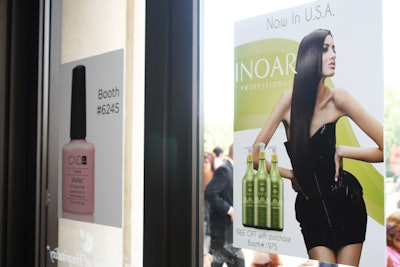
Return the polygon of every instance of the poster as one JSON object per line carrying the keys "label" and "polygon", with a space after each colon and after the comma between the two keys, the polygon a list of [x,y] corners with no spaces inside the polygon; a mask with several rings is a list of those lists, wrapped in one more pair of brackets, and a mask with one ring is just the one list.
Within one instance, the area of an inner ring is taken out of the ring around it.
{"label": "poster", "polygon": [[[122,49],[66,63],[61,66],[61,76],[59,90],[60,98],[59,107],[60,113],[59,172],[59,217],[68,219],[121,228],[123,215],[122,213],[123,167],[123,70],[124,62]],[[72,97],[74,90],[78,90],[76,98]]]}
{"label": "poster", "polygon": [[[295,212],[296,194],[289,179],[282,178],[281,218],[276,219],[269,209],[265,215],[254,215],[257,211],[254,206],[263,206],[254,200],[257,196],[244,196],[246,192],[243,185],[250,152],[247,148],[252,147],[257,137],[281,96],[292,91],[299,45],[304,36],[317,29],[326,29],[330,31],[335,44],[335,74],[324,81],[328,88],[341,88],[350,94],[379,124],[383,125],[384,112],[383,107],[382,32],[381,1],[374,1],[367,4],[359,0],[350,2],[341,1],[319,1],[235,22],[234,103],[234,141],[235,145],[234,198],[235,217],[234,226],[234,245],[238,247],[300,257],[308,258],[306,245]],[[361,185],[367,214],[366,232],[360,259],[360,266],[384,266],[385,259],[384,166],[383,162],[366,163],[355,160],[343,159],[343,169],[354,175]],[[376,147],[376,143],[370,138],[349,117],[341,117],[336,124],[336,144],[359,147]],[[292,163],[286,149],[287,133],[284,123],[280,122],[265,148],[265,159],[270,162],[272,158],[277,159],[277,166],[292,170]],[[263,220],[256,216],[265,216],[278,221],[277,226],[271,226],[270,220],[267,226],[254,225],[254,217],[258,222]],[[326,125],[330,123],[328,119],[315,132],[324,131]],[[246,211],[244,205],[253,200],[253,208]],[[246,216],[253,217],[253,222],[247,223]],[[264,189],[271,197],[273,189]],[[268,200],[266,206],[272,206],[272,200]],[[253,184],[252,190],[257,191]],[[329,111],[326,116],[331,117]]]}

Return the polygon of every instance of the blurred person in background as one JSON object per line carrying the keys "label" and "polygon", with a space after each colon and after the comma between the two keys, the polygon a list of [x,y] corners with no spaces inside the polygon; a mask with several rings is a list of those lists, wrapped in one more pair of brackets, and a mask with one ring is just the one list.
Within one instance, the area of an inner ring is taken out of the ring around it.
{"label": "blurred person in background", "polygon": [[225,159],[224,153],[223,149],[217,146],[213,150],[214,155],[215,153],[214,166],[214,170],[215,170],[220,166],[221,166]]}
{"label": "blurred person in background", "polygon": [[386,248],[387,267],[400,267],[400,210],[397,210],[387,217],[386,223],[387,229],[387,250]]}
{"label": "blurred person in background", "polygon": [[205,200],[209,202],[210,206],[211,253],[213,257],[212,267],[220,267],[224,265],[224,263],[229,267],[244,267],[245,265],[244,256],[241,249],[232,246],[233,238],[233,222],[234,218],[233,199],[233,145],[231,145],[229,149],[229,155],[221,166],[217,169],[216,169],[213,177],[207,186],[205,192]]}
{"label": "blurred person in background", "polygon": [[251,267],[276,267],[283,266],[283,264],[278,254],[265,252],[258,251],[254,251],[253,254],[253,259],[251,265]]}
{"label": "blurred person in background", "polygon": [[[207,200],[204,200],[204,228],[203,251],[203,267],[211,267],[211,262],[212,264],[213,258],[210,252],[210,241],[211,239],[210,234],[209,211],[209,204]],[[214,161],[215,155],[211,152],[204,152],[204,156],[203,161],[204,165],[203,178],[203,191],[206,187],[211,180],[214,174]]]}
{"label": "blurred person in background", "polygon": [[215,154],[212,152],[204,152],[204,156],[203,163],[204,161],[203,184],[203,189],[205,190],[206,187],[212,178],[214,174],[214,164]]}

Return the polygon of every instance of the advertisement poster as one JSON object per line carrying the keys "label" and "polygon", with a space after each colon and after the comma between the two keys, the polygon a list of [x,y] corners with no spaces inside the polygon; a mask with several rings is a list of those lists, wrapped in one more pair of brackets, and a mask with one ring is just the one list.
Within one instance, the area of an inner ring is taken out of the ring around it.
{"label": "advertisement poster", "polygon": [[[360,266],[385,266],[384,166],[383,161],[383,90],[381,1],[372,2],[335,0],[331,1],[319,1],[235,22],[234,103],[234,141],[235,145],[234,198],[235,217],[234,226],[234,245],[238,247],[305,258],[309,257],[308,250],[322,244],[337,252],[345,244],[362,244],[359,262]],[[293,161],[295,160],[298,185],[292,185]],[[298,136],[297,146],[290,137],[292,124]],[[347,150],[361,152],[363,161],[358,154],[351,160]],[[293,90],[295,86],[301,89],[315,88],[314,92]],[[334,156],[341,146],[344,158]],[[267,167],[263,170],[259,162],[267,161]],[[327,78],[321,86],[321,75]],[[304,38],[301,53],[299,51],[300,43]],[[297,99],[297,106],[293,107],[293,99]],[[297,129],[309,124],[304,131]],[[273,168],[281,168],[281,175]],[[311,108],[302,108],[308,104]]]}
{"label": "advertisement poster", "polygon": [[74,220],[115,227],[122,227],[123,151],[123,49],[63,64],[60,71],[61,75],[59,93],[60,134],[59,189],[59,217]]}

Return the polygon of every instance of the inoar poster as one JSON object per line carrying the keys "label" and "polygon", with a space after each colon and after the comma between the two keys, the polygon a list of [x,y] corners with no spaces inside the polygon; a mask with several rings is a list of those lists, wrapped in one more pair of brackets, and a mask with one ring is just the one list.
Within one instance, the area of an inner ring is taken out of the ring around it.
{"label": "inoar poster", "polygon": [[350,265],[371,266],[384,266],[385,258],[383,135],[383,94],[381,1],[373,1],[366,3],[360,0],[352,1],[337,0],[333,1],[319,1],[235,22],[234,101],[234,141],[235,145],[234,196],[234,245],[238,247]]}

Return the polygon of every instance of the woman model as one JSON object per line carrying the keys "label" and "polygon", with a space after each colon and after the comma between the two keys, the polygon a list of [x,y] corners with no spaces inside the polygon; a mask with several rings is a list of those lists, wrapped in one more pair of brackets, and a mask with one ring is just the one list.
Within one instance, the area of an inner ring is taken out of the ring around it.
{"label": "woman model", "polygon": [[[332,34],[327,30],[320,29],[312,32],[303,38],[300,44],[297,57],[296,70],[293,86],[293,91],[284,93],[277,102],[272,112],[257,137],[253,147],[254,162],[258,162],[258,143],[263,142],[267,146],[278,126],[282,122],[286,130],[287,142],[285,142],[286,149],[291,160],[293,170],[283,168],[279,170],[282,177],[291,179],[293,187],[298,193],[295,206],[296,214],[305,242],[309,257],[320,261],[358,266],[365,237],[367,217],[361,186],[353,175],[342,169],[342,159],[346,158],[370,162],[381,162],[383,158],[383,126],[365,110],[347,91],[337,88],[330,88],[325,85],[326,78],[331,77],[335,74],[336,60],[336,53]],[[336,145],[335,127],[338,120],[345,116],[352,120],[376,143],[376,147],[353,147]],[[267,161],[267,168],[270,169],[270,163]]]}

